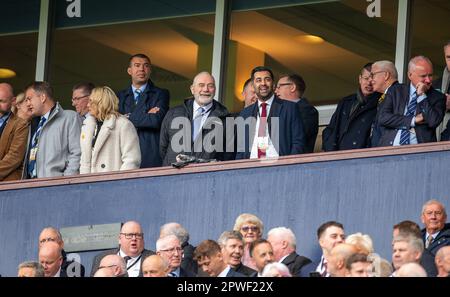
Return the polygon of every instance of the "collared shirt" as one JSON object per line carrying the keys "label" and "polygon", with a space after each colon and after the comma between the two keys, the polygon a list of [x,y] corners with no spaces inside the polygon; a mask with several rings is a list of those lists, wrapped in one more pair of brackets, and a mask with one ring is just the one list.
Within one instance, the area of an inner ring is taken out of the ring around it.
{"label": "collared shirt", "polygon": [[53,277],[60,277],[61,271],[61,266],[57,272]]}
{"label": "collared shirt", "polygon": [[[327,262],[323,254],[321,257],[321,258],[320,262],[316,269],[316,272],[318,272],[322,275],[324,274],[326,270],[325,263],[327,263]],[[325,277],[330,277],[330,275],[327,270]]]}
{"label": "collared shirt", "polygon": [[[433,241],[434,241],[440,232],[439,230],[438,232],[437,232],[433,234],[431,234],[432,238],[433,236]],[[430,234],[427,232],[426,233],[425,238],[425,242],[427,241],[428,237]]]}
{"label": "collared shirt", "polygon": [[[46,120],[44,124],[45,125],[48,121],[50,114],[52,110],[52,109],[50,110],[44,115],[39,119],[42,120],[40,119],[45,118]],[[32,143],[34,143],[37,129],[33,134]],[[42,135],[42,130],[40,134]]]}
{"label": "collared shirt", "polygon": [[141,86],[142,87],[137,88],[132,85],[131,85],[134,97],[134,99],[136,99],[138,95],[136,91],[138,88],[140,91],[142,95],[145,90],[148,84],[148,83],[145,84]]}
{"label": "collared shirt", "polygon": [[[412,95],[417,91],[416,89],[411,83],[410,85],[409,100],[405,107],[404,114],[406,116],[408,112],[408,108],[410,101],[411,103]],[[396,136],[393,143],[393,146],[399,146],[400,144],[401,133],[402,129],[398,129]],[[413,128],[414,131],[411,131],[410,136],[410,144],[416,144],[418,143],[417,138],[415,131]],[[427,98],[426,94],[423,94],[417,97],[417,104],[420,104],[419,103]],[[415,117],[413,117],[411,121],[411,127],[415,127]]]}
{"label": "collared shirt", "polygon": [[[258,106],[258,115],[255,129],[256,128],[251,151],[250,158],[250,159],[254,159],[258,158],[258,134],[260,122],[260,116],[262,112],[262,103],[259,99],[257,102]],[[269,134],[269,126],[267,123],[266,128],[265,135],[267,136],[269,141],[268,145],[269,145],[267,150],[266,151],[266,157],[278,157],[279,155],[270,139]],[[267,115],[267,120],[269,117],[270,111],[272,104],[274,100],[274,95],[272,95],[272,97],[266,101],[264,102],[268,105],[266,107]]]}
{"label": "collared shirt", "polygon": [[6,124],[7,121],[11,113],[12,112],[7,112],[7,113],[0,117],[0,128],[5,124]]}
{"label": "collared shirt", "polygon": [[180,267],[179,267],[173,271],[170,272],[170,274],[175,274],[176,277],[180,277]]}
{"label": "collared shirt", "polygon": [[228,272],[229,274],[230,269],[231,269],[229,265],[216,277],[227,277]]}
{"label": "collared shirt", "polygon": [[[130,277],[138,277],[140,272],[141,262],[141,255],[134,257],[130,257],[132,258],[128,260],[126,264],[128,275]],[[120,249],[118,255],[122,257],[123,258],[126,256],[128,256],[121,250]]]}
{"label": "collared shirt", "polygon": [[81,118],[84,123],[84,120],[90,117],[92,117],[92,116],[88,111],[86,114],[82,115],[80,115]]}
{"label": "collared shirt", "polygon": [[198,109],[202,107],[204,111],[203,111],[201,123],[200,126],[200,130],[203,126],[211,111],[213,105],[213,101],[208,104],[204,106],[200,106],[194,99],[193,108],[193,117],[191,118],[195,119],[194,118],[197,114]]}
{"label": "collared shirt", "polygon": [[282,263],[286,257],[287,258],[289,255],[290,254],[283,256],[278,262],[278,263]]}

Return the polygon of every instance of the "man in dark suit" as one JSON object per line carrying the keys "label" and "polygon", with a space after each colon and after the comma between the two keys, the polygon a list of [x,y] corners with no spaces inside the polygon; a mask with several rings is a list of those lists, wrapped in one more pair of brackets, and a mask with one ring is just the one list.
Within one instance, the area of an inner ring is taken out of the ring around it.
{"label": "man in dark suit", "polygon": [[216,89],[214,76],[207,72],[202,72],[196,75],[190,88],[193,98],[186,99],[184,104],[170,109],[163,121],[161,130],[160,149],[160,153],[163,160],[163,166],[167,166],[176,161],[176,155],[181,154],[193,156],[197,158],[207,159],[226,160],[234,159],[233,149],[226,149],[226,119],[230,114],[224,105],[214,99]]}
{"label": "man in dark suit", "polygon": [[258,66],[252,70],[251,77],[253,86],[255,90],[258,100],[256,104],[253,104],[243,110],[240,115],[247,124],[243,125],[237,124],[237,133],[236,137],[238,140],[244,137],[244,145],[238,141],[236,159],[263,158],[299,154],[306,152],[305,133],[298,109],[295,103],[279,99],[274,93],[273,87],[274,81],[274,77],[271,69],[263,66]]}
{"label": "man in dark suit", "polygon": [[194,254],[194,258],[197,262],[200,268],[211,277],[244,277],[246,276],[232,269],[231,266],[226,263],[221,250],[220,245],[216,242],[212,240],[204,240],[199,244],[195,250]]}
{"label": "man in dark suit", "polygon": [[127,116],[136,128],[139,138],[140,148],[142,157],[141,168],[156,167],[161,166],[162,162],[159,152],[159,141],[161,125],[165,115],[169,108],[169,93],[166,89],[162,89],[155,86],[149,78],[151,73],[151,61],[145,54],[136,54],[131,57],[129,61],[128,73],[131,77],[132,82],[131,86],[124,90],[120,91],[117,95],[119,99],[119,112]]}
{"label": "man in dark suit", "polygon": [[382,94],[374,92],[371,82],[371,71],[372,63],[368,63],[362,69],[359,75],[359,87],[355,94],[344,97],[338,104],[329,124],[324,130],[322,134],[322,147],[324,151],[331,151],[355,149],[366,148],[370,146],[370,139],[372,124],[375,118],[377,111],[378,100]]}
{"label": "man in dark suit", "polygon": [[142,276],[142,270],[141,265],[145,258],[156,253],[152,251],[144,249],[145,244],[144,239],[144,234],[139,223],[134,221],[127,221],[122,227],[119,236],[119,248],[108,250],[96,255],[93,261],[91,273],[91,277],[95,274],[103,257],[107,255],[116,254],[125,259],[128,275],[131,277],[135,277]]}
{"label": "man in dark suit", "polygon": [[411,82],[410,84],[399,84],[391,87],[387,93],[384,104],[380,107],[379,122],[383,129],[380,139],[379,146],[394,146],[432,142],[436,142],[436,129],[443,120],[445,109],[445,98],[443,94],[437,91],[432,87],[433,67],[431,61],[427,58],[423,56],[418,56],[411,59],[408,66],[408,76]]}
{"label": "man in dark suit", "polygon": [[158,239],[156,243],[156,253],[168,262],[169,267],[169,271],[168,276],[175,277],[194,277],[195,273],[189,270],[186,270],[181,267],[181,264],[183,256],[183,250],[180,242],[177,236],[173,235],[168,235]]}
{"label": "man in dark suit", "polygon": [[242,257],[244,253],[244,243],[243,238],[241,233],[237,231],[226,231],[221,234],[218,240],[224,260],[232,269],[244,275],[249,276],[255,273],[255,270],[245,265],[241,261]]}
{"label": "man in dark suit", "polygon": [[303,95],[306,89],[306,85],[303,78],[299,75],[295,74],[289,74],[279,78],[275,91],[276,95],[281,99],[295,102],[299,110],[305,134],[305,153],[310,153],[314,152],[314,148],[318,132],[318,123],[319,115],[317,109],[312,105],[308,101]]}
{"label": "man in dark suit", "polygon": [[29,128],[28,122],[20,118],[11,111],[12,105],[15,100],[12,85],[5,83],[0,83],[0,181],[8,181],[21,179],[23,166],[23,161],[25,153]]}
{"label": "man in dark suit", "polygon": [[296,238],[294,234],[291,229],[284,227],[278,227],[270,230],[268,233],[267,241],[269,241],[272,246],[275,260],[286,265],[289,269],[290,273],[295,276],[299,275],[302,268],[313,261],[303,256],[298,255],[296,252]]}
{"label": "man in dark suit", "polygon": [[62,258],[61,270],[63,274],[72,277],[85,277],[85,267],[78,261],[71,259],[69,260],[65,251],[64,250],[64,242],[60,232],[57,228],[51,227],[45,227],[41,232],[39,236],[39,247],[40,247],[47,242],[55,242],[60,246]]}
{"label": "man in dark suit", "polygon": [[447,217],[445,208],[443,204],[436,200],[430,200],[425,203],[423,207],[421,216],[421,220],[425,227],[422,231],[422,235],[421,237],[425,245],[425,249],[435,256],[437,252],[441,247],[450,245],[450,224],[446,223]]}

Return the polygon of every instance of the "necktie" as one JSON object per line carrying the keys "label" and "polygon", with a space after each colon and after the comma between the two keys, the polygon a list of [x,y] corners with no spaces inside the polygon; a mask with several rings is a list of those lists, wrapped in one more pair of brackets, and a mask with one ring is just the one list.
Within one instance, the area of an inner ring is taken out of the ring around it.
{"label": "necktie", "polygon": [[204,109],[205,108],[202,107],[198,108],[194,116],[193,121],[193,139],[194,141],[197,137],[201,129],[201,122],[203,117]]}
{"label": "necktie", "polygon": [[427,240],[425,246],[425,248],[428,248],[432,242],[433,241],[433,237],[432,235],[428,235]]}
{"label": "necktie", "polygon": [[32,139],[32,143],[29,156],[28,171],[28,173],[31,178],[35,178],[37,175],[35,166],[36,164],[36,158],[38,142],[40,134],[42,130],[43,126],[46,121],[46,117],[41,117],[38,127]]}
{"label": "necktie", "polygon": [[139,102],[142,96],[142,91],[140,89],[136,89],[135,92],[136,96],[135,97],[135,104],[136,106]]}
{"label": "necktie", "polygon": [[384,101],[385,97],[385,95],[387,94],[383,93],[378,100],[378,104],[380,104]]}
{"label": "necktie", "polygon": [[322,277],[326,277],[328,272],[327,271],[327,262],[324,260],[322,267],[323,270],[321,274]]}
{"label": "necktie", "polygon": [[[417,103],[417,96],[418,98],[417,92],[414,92],[411,97],[411,99],[408,106],[406,116],[415,116],[416,109]],[[410,131],[406,129],[401,130],[400,145],[406,145],[410,144]]]}
{"label": "necktie", "polygon": [[[262,104],[261,102],[261,110],[260,121],[258,131],[258,137],[264,137],[266,136],[267,116],[267,111],[266,106],[267,108],[267,103],[263,102]],[[266,155],[266,150],[263,150],[258,147],[258,158],[264,158]]]}
{"label": "necktie", "polygon": [[177,275],[173,272],[171,272],[167,275],[170,277],[177,277]]}

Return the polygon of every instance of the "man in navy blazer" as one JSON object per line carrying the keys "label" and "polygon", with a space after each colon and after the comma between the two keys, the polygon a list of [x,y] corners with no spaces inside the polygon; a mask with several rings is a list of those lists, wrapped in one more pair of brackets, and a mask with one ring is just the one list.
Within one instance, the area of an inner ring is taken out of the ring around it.
{"label": "man in navy blazer", "polygon": [[[273,157],[298,154],[306,152],[305,143],[305,135],[303,125],[297,105],[291,101],[282,100],[275,96],[273,87],[274,81],[273,72],[269,68],[262,66],[258,66],[252,70],[251,77],[252,83],[259,101],[244,109],[239,115],[245,120],[253,118],[252,123],[243,127],[238,126],[237,131],[237,140],[244,136],[244,147],[238,143],[237,150],[236,159],[258,158],[259,154],[258,152],[263,146],[255,135],[258,136],[258,130],[262,112],[262,104],[267,102],[267,125],[266,130],[269,137],[268,143],[264,143],[265,157]],[[276,122],[275,118],[279,119]]]}
{"label": "man in navy blazer", "polygon": [[[418,56],[411,59],[408,66],[408,76],[411,84],[398,84],[391,87],[386,95],[385,101],[380,110],[379,119],[380,125],[384,127],[380,139],[379,146],[386,146],[423,143],[432,142],[436,142],[436,129],[442,121],[445,113],[445,98],[443,94],[437,91],[432,87],[433,67],[431,61],[427,58],[423,56]],[[416,107],[412,113],[408,110],[411,103],[417,95],[417,102]],[[401,136],[406,132],[407,132],[406,136]]]}
{"label": "man in navy blazer", "polygon": [[127,116],[136,128],[139,139],[141,154],[141,168],[158,167],[162,165],[162,160],[159,154],[159,146],[160,130],[163,119],[169,108],[169,94],[168,90],[156,87],[149,78],[151,73],[151,62],[148,56],[141,54],[136,54],[131,57],[129,61],[128,73],[131,77],[133,83],[127,89],[120,91],[117,95],[119,99],[119,112]]}

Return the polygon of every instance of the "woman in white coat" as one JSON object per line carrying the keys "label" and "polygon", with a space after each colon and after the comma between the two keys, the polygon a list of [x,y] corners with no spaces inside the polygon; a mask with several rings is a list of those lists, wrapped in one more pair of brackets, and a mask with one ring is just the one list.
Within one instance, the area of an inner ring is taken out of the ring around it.
{"label": "woman in white coat", "polygon": [[135,127],[125,116],[119,114],[118,109],[118,105],[119,101],[113,90],[106,86],[94,88],[90,96],[88,105],[90,116],[84,120],[80,137],[81,155],[80,173],[92,173],[136,169],[140,167],[141,159],[141,154],[139,145],[139,141]]}

